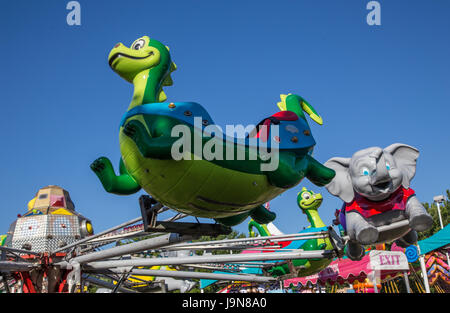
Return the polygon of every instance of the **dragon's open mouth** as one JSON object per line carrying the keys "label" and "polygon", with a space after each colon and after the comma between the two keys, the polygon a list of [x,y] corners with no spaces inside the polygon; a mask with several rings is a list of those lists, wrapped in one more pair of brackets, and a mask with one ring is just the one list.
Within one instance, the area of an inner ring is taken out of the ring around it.
{"label": "dragon's open mouth", "polygon": [[122,53],[117,53],[112,56],[109,60],[109,66],[111,67],[114,60],[115,60],[120,57],[126,57],[132,59],[144,59],[154,55],[153,51],[151,51],[147,56],[141,57],[133,56]]}

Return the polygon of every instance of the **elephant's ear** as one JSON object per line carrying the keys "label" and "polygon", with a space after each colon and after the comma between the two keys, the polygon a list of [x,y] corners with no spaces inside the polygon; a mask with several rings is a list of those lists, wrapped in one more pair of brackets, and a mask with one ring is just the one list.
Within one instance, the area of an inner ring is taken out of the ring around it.
{"label": "elephant's ear", "polygon": [[350,158],[334,157],[325,162],[325,166],[335,170],[336,174],[331,182],[325,186],[330,193],[338,197],[344,201],[348,203],[352,201],[355,195],[351,179],[349,172]]}
{"label": "elephant's ear", "polygon": [[411,179],[412,180],[415,175],[416,167],[416,161],[419,156],[419,150],[411,146],[404,144],[399,143],[395,143],[385,148],[384,151],[390,153],[394,158],[397,165],[401,171],[403,176],[402,184],[404,188],[409,188]]}

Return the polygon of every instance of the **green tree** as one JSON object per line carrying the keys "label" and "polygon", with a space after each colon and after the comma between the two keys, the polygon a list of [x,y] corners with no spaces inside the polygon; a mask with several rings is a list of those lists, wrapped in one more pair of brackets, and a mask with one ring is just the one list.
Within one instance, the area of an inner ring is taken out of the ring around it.
{"label": "green tree", "polygon": [[[216,237],[206,236],[202,236],[197,239],[193,240],[192,241],[192,242],[196,242],[215,241],[229,239],[235,239],[246,238],[246,236],[244,233],[240,233],[233,230],[230,234],[226,235],[220,235]],[[230,250],[214,250],[213,249],[212,254],[216,255],[217,254],[228,254]],[[197,256],[198,255],[202,255],[204,251],[196,251]],[[239,253],[242,251],[240,250],[233,250],[233,253]]]}
{"label": "green tree", "polygon": [[[437,207],[437,204],[433,202],[434,203],[422,203],[432,217],[434,222],[432,227],[428,230],[423,232],[418,233],[418,240],[422,240],[431,236],[440,230],[441,230],[441,227],[439,219],[439,215]],[[448,200],[450,196],[450,190],[446,189],[446,200],[440,204],[440,210],[443,224],[444,228],[449,222],[450,203]]]}

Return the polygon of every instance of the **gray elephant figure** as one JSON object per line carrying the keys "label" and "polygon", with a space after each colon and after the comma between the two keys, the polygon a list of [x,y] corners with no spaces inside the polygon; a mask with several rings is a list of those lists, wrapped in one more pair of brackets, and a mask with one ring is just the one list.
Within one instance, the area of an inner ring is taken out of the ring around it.
{"label": "gray elephant figure", "polygon": [[[415,148],[404,144],[396,143],[383,149],[378,147],[372,147],[358,151],[350,158],[333,157],[324,164],[336,171],[336,176],[326,187],[329,192],[345,202],[339,214],[339,220],[350,238],[346,251],[347,256],[353,260],[360,260],[364,254],[364,249],[362,245],[370,245],[395,241],[403,247],[417,242],[417,233],[429,229],[434,221],[416,197],[414,192],[410,187],[410,182],[415,175],[416,167],[416,161],[420,152]],[[379,232],[377,227],[390,224],[405,219],[409,219],[409,225],[387,231]]]}

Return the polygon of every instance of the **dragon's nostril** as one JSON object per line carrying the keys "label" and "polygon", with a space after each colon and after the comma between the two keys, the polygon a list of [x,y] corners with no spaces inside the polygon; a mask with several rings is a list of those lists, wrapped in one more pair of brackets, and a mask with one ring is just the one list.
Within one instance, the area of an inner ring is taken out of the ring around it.
{"label": "dragon's nostril", "polygon": [[113,47],[116,48],[120,46],[120,43],[118,43]]}

